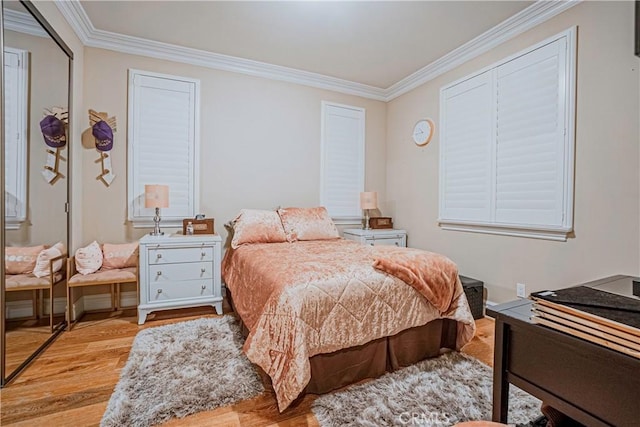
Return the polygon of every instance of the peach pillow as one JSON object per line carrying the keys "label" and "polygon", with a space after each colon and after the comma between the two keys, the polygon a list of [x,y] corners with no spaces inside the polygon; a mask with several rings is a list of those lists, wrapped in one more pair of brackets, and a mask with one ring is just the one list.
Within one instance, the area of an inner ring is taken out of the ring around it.
{"label": "peach pillow", "polygon": [[122,244],[111,244],[105,243],[102,248],[103,258],[102,268],[106,269],[116,269],[130,267],[137,267],[138,251],[138,245],[137,241],[132,243]]}
{"label": "peach pillow", "polygon": [[288,241],[293,242],[297,240],[303,241],[312,240],[323,240],[339,238],[339,234],[337,229],[325,207],[317,207],[315,208],[282,208],[278,210],[285,232]]}
{"label": "peach pillow", "polygon": [[243,244],[256,243],[271,243],[286,242],[287,240],[283,226],[277,211],[245,209],[242,209],[240,213],[233,222],[234,235],[230,246],[235,249]]}
{"label": "peach pillow", "polygon": [[80,274],[85,275],[93,273],[99,270],[103,262],[103,254],[99,244],[95,241],[85,247],[79,248],[75,254],[75,261],[76,269]]}
{"label": "peach pillow", "polygon": [[[61,242],[59,242],[50,248],[42,250],[37,256],[36,265],[33,271],[34,276],[39,277],[44,277],[50,274],[50,260],[66,253],[66,246]],[[60,259],[53,263],[53,273],[61,271],[64,260]]]}
{"label": "peach pillow", "polygon": [[46,245],[37,245],[39,246],[27,247],[5,247],[5,274],[30,274],[35,268],[38,255],[42,250],[46,249]]}

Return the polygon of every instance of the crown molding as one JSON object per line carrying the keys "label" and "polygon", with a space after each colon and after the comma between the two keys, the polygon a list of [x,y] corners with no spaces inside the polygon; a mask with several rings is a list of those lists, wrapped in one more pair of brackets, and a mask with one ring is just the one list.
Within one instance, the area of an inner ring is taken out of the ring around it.
{"label": "crown molding", "polygon": [[320,74],[186,47],[96,29],[78,0],[55,0],[56,5],[82,42],[86,46],[183,63],[309,86],[386,102],[390,101],[474,58],[538,25],[580,3],[583,0],[540,0],[477,37],[389,87],[385,89]]}
{"label": "crown molding", "polygon": [[556,0],[552,1],[540,0],[477,37],[446,54],[442,57],[387,88],[387,96],[385,101],[390,101],[476,57],[542,23],[580,3],[583,0]]}
{"label": "crown molding", "polygon": [[49,38],[48,34],[31,14],[10,9],[5,8],[3,12],[4,22],[4,29],[24,33],[40,37],[45,37]]}

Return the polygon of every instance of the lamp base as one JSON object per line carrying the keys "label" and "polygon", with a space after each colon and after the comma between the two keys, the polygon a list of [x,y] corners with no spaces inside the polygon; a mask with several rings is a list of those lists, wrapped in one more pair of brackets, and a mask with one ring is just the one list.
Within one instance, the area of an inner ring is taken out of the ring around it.
{"label": "lamp base", "polygon": [[154,236],[159,236],[164,235],[164,232],[161,232],[160,229],[159,224],[161,219],[160,216],[160,208],[156,207],[155,210],[155,215],[153,219],[154,221],[154,230],[148,234]]}
{"label": "lamp base", "polygon": [[369,230],[371,229],[369,223],[369,216],[367,208],[366,210],[365,208],[364,213],[365,211],[364,224],[362,228],[364,230]]}

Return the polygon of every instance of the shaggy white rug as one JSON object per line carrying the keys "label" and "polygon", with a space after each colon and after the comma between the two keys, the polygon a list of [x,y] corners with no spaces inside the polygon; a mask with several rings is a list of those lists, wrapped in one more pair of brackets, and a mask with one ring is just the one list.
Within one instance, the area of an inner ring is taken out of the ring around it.
{"label": "shaggy white rug", "polygon": [[264,389],[258,374],[241,350],[243,341],[237,321],[232,315],[219,318],[206,318],[142,330],[137,335],[132,346],[128,360],[108,404],[100,426],[148,426],[158,424],[175,417],[183,417],[194,413],[232,404],[259,395]]}
{"label": "shaggy white rug", "polygon": [[[382,426],[422,426],[441,427],[450,426],[462,421],[479,420],[491,420],[492,402],[492,372],[490,368],[477,360],[460,353],[451,352],[437,358],[425,360],[416,364],[362,384],[351,386],[342,391],[320,396],[312,405],[312,410],[322,427],[357,426],[375,427]],[[541,402],[511,385],[508,418],[510,423],[528,423],[540,415]]]}

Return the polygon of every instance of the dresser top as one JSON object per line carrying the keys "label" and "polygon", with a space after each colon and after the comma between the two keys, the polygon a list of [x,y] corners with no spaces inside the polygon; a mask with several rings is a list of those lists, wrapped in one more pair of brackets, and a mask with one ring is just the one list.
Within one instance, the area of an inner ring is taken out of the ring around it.
{"label": "dresser top", "polygon": [[217,234],[199,234],[193,235],[171,234],[167,234],[159,236],[155,236],[148,234],[140,239],[140,244],[160,244],[183,243],[198,243],[217,242],[221,242],[221,237]]}

